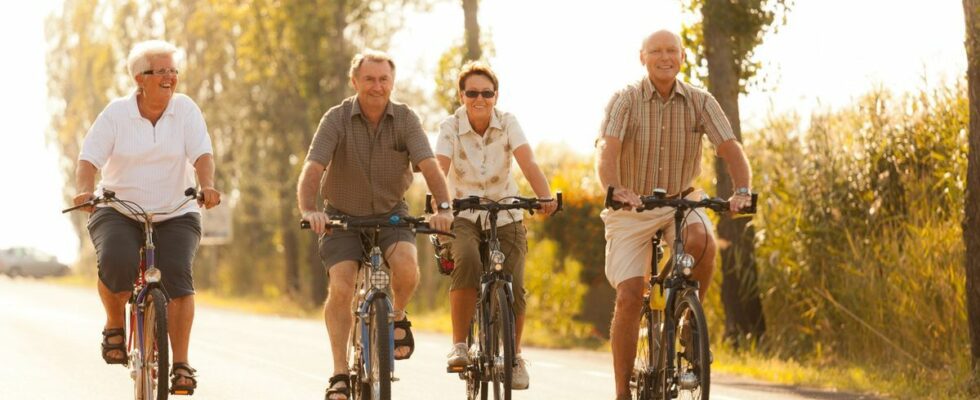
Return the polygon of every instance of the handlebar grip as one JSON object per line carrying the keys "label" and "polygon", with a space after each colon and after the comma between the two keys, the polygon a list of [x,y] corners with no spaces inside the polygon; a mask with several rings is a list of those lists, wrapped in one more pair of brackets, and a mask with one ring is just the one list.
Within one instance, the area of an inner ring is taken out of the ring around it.
{"label": "handlebar grip", "polygon": [[300,223],[300,228],[303,229],[310,229],[311,227],[311,225],[309,221],[305,220],[301,220]]}
{"label": "handlebar grip", "polygon": [[104,189],[103,188],[103,193],[102,197],[105,199],[114,199],[115,197],[115,192],[110,190]]}
{"label": "handlebar grip", "polygon": [[748,207],[740,211],[741,214],[755,214],[757,211],[757,209],[758,193],[752,193],[751,196],[751,205]]}
{"label": "handlebar grip", "polygon": [[608,186],[606,196],[604,204],[605,208],[610,208],[614,210],[618,210],[624,206],[624,203],[614,200],[613,201],[614,191],[614,187]]}
{"label": "handlebar grip", "polygon": [[557,191],[556,193],[557,207],[555,211],[556,213],[562,211],[563,209],[563,195],[561,191]]}
{"label": "handlebar grip", "polygon": [[432,194],[430,193],[426,193],[425,202],[425,213],[428,214],[433,214],[434,212],[433,208],[432,207]]}

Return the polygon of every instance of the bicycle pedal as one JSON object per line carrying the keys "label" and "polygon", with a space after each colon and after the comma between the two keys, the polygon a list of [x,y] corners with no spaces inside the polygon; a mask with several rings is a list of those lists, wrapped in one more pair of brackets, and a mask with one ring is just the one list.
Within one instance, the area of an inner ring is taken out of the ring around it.
{"label": "bicycle pedal", "polygon": [[391,377],[391,382],[396,382],[400,380],[398,377],[394,376]]}
{"label": "bicycle pedal", "polygon": [[188,396],[193,395],[194,391],[195,390],[189,390],[185,389],[179,390],[172,389],[169,391],[171,395],[184,395]]}
{"label": "bicycle pedal", "polygon": [[447,369],[447,373],[464,373],[466,370],[466,366],[448,366]]}

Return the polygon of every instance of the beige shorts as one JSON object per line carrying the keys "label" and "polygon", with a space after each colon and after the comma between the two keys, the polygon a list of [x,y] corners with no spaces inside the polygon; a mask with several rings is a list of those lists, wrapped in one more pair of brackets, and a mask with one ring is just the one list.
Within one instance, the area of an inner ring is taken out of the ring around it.
{"label": "beige shorts", "polygon": [[[614,288],[627,279],[646,276],[651,272],[652,246],[652,239],[658,229],[664,229],[664,238],[662,243],[669,246],[674,239],[673,219],[674,209],[666,208],[659,208],[638,213],[631,210],[603,210],[600,215],[605,225],[606,248],[605,253],[605,273],[608,280]],[[706,232],[714,236],[713,224],[701,208],[687,214],[684,227],[697,224],[703,224]],[[704,192],[697,190],[686,196],[687,199],[699,200]]]}

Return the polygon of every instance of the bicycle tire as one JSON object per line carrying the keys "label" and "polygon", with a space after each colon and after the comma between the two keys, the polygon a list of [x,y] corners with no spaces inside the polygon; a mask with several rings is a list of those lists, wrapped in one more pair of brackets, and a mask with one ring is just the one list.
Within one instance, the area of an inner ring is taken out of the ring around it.
{"label": "bicycle tire", "polygon": [[364,368],[370,384],[369,389],[365,391],[367,399],[376,400],[391,400],[391,384],[393,355],[392,326],[389,317],[391,313],[387,299],[383,296],[377,296],[372,300],[371,311],[371,324],[369,328],[370,364],[370,369]]}
{"label": "bicycle tire", "polygon": [[663,311],[649,308],[649,305],[644,305],[641,315],[640,326],[637,343],[637,349],[631,381],[635,388],[635,400],[653,400],[657,393],[657,374],[660,363],[660,328],[663,318]]}
{"label": "bicycle tire", "polygon": [[142,316],[141,327],[137,327],[136,341],[142,340],[139,362],[140,365],[134,367],[135,375],[134,383],[137,400],[168,400],[169,392],[169,340],[167,326],[167,300],[161,289],[153,288],[148,291],[144,300],[144,309]]}
{"label": "bicycle tire", "polygon": [[[676,334],[673,339],[674,369],[673,383],[664,390],[664,399],[675,398],[685,400],[708,400],[710,393],[710,342],[707,324],[703,309],[694,291],[687,291],[678,298],[672,310]],[[682,332],[682,326],[688,323],[687,332]],[[688,384],[684,383],[685,374],[688,379]],[[695,379],[693,385],[690,380],[691,376]],[[666,385],[666,375],[664,375],[664,381]]]}
{"label": "bicycle tire", "polygon": [[495,300],[492,305],[493,311],[495,339],[491,346],[493,352],[492,365],[493,394],[495,400],[511,400],[513,368],[515,363],[515,347],[514,314],[511,307],[510,299],[504,285],[500,283],[495,290]]}
{"label": "bicycle tire", "polygon": [[[486,399],[487,382],[481,378],[483,369],[481,361],[477,358],[482,351],[475,355],[471,353],[470,356],[478,356],[471,358],[471,365],[468,366],[465,372],[459,374],[464,381],[467,395],[467,400],[478,400],[482,394],[484,400]],[[481,348],[479,336],[482,332],[480,328],[481,317],[480,304],[477,304],[476,311],[473,318],[470,323],[470,328],[466,339],[467,349]]]}

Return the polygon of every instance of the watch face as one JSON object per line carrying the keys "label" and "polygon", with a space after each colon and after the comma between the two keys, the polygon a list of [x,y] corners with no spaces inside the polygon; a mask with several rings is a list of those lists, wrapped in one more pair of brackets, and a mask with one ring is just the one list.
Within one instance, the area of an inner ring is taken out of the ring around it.
{"label": "watch face", "polygon": [[746,195],[750,194],[750,190],[747,188],[744,187],[736,189],[736,194],[742,195]]}
{"label": "watch face", "polygon": [[447,202],[441,202],[443,203],[439,203],[438,208],[441,210],[446,210],[450,209],[450,204]]}

